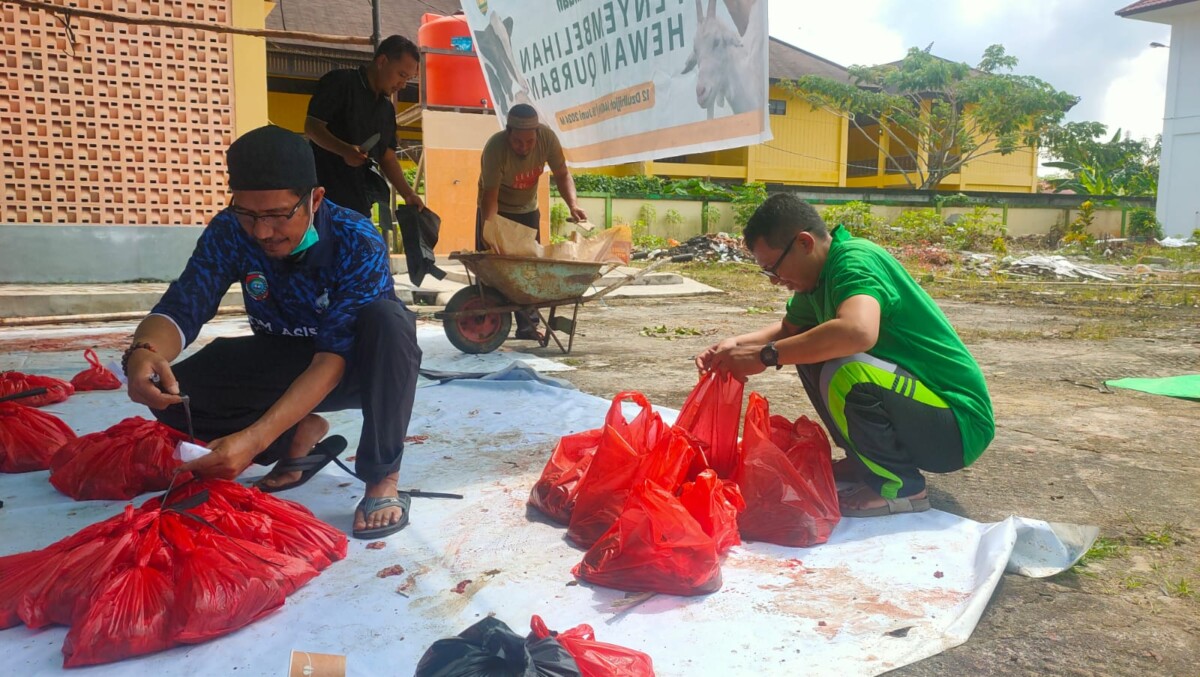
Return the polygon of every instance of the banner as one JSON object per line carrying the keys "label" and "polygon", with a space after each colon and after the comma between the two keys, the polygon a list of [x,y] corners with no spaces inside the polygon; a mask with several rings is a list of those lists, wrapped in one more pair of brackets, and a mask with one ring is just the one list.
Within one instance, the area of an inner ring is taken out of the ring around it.
{"label": "banner", "polygon": [[591,167],[740,147],[771,139],[767,113],[768,49],[767,0],[463,0],[462,4],[501,125],[512,105],[525,102],[537,108],[540,118],[557,133],[572,167]]}

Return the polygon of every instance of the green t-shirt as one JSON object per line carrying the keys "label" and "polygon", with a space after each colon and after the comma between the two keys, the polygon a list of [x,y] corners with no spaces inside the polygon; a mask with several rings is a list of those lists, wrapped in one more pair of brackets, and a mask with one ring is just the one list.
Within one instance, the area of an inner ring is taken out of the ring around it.
{"label": "green t-shirt", "polygon": [[484,190],[499,187],[498,202],[499,211],[520,214],[532,212],[537,209],[537,183],[547,164],[555,171],[565,166],[565,159],[561,145],[555,133],[545,124],[540,124],[537,133],[537,141],[533,150],[523,157],[513,152],[509,146],[505,132],[500,132],[492,136],[485,145],[482,153],[479,185],[480,205]]}
{"label": "green t-shirt", "polygon": [[896,364],[911,373],[947,403],[955,415],[962,436],[965,465],[978,458],[994,437],[995,427],[990,397],[980,368],[943,313],[933,300],[886,250],[868,240],[855,238],[840,225],[831,232],[832,243],[816,289],[809,293],[797,293],[788,301],[786,320],[793,325],[806,328],[834,319],[839,306],[850,297],[865,294],[877,299],[881,309],[881,321],[877,343],[868,353],[877,358]]}

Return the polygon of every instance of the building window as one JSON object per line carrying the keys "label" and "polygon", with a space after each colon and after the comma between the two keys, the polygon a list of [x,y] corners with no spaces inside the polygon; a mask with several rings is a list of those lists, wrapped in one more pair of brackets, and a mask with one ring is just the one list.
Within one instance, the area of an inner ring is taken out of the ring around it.
{"label": "building window", "polygon": [[786,115],[786,101],[777,99],[769,99],[769,115]]}

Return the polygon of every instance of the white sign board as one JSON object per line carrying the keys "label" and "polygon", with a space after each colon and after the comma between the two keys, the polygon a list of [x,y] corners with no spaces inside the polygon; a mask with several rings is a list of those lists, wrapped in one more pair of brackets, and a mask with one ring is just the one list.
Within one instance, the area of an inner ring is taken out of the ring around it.
{"label": "white sign board", "polygon": [[768,47],[767,0],[463,0],[462,4],[500,121],[518,102],[534,105],[543,121],[556,131],[572,166],[590,167],[746,146],[771,139],[767,113]]}

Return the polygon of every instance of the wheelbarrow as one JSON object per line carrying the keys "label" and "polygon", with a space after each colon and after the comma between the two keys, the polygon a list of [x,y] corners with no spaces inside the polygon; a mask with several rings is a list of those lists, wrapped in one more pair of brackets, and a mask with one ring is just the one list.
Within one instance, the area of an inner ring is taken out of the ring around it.
{"label": "wheelbarrow", "polygon": [[[544,349],[552,340],[565,355],[570,353],[576,333],[579,306],[601,298],[647,274],[669,259],[663,259],[591,294],[585,294],[599,278],[617,268],[619,264],[585,261],[553,260],[475,252],[450,254],[450,259],[462,261],[468,276],[468,285],[453,295],[442,312],[435,314],[435,318],[442,320],[446,336],[455,347],[467,354],[482,354],[496,351],[507,339],[511,329],[513,311],[536,310],[546,331],[538,343]],[[558,312],[570,307],[570,318]],[[559,337],[560,333],[566,335],[566,345]]]}

